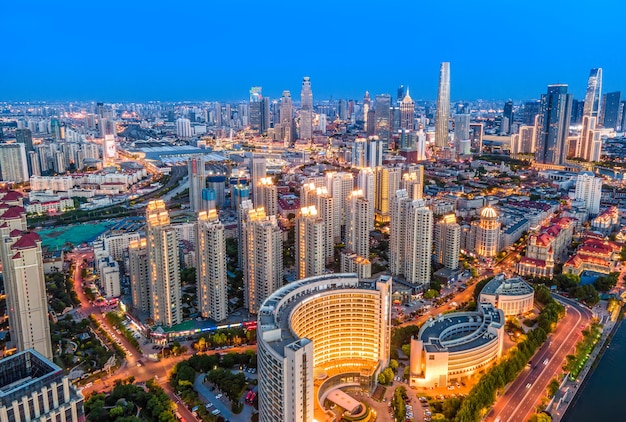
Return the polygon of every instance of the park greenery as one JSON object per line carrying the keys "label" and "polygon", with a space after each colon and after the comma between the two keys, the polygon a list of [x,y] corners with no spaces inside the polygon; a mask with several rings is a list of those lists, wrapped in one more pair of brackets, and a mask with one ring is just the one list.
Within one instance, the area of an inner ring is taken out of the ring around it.
{"label": "park greenery", "polygon": [[[589,306],[593,306],[597,304],[600,299],[597,288],[593,284],[580,285],[580,277],[573,274],[557,274],[552,280],[545,278],[537,277],[531,278],[528,280],[534,284],[550,286],[550,285],[555,286],[557,290],[572,298],[579,300]],[[612,281],[614,276],[608,275],[608,280],[601,280],[599,286],[602,287],[608,286]]]}
{"label": "park greenery", "polygon": [[575,380],[589,357],[589,355],[595,346],[599,339],[601,334],[601,326],[595,322],[590,328],[582,331],[583,338],[576,344],[576,351],[574,355],[567,355],[564,370],[570,373],[570,379]]}
{"label": "park greenery", "polygon": [[144,421],[175,422],[175,406],[163,390],[152,380],[147,381],[144,386],[133,384],[134,380],[132,377],[124,381],[117,380],[114,389],[107,395],[100,393],[92,394],[85,402],[85,409],[87,421],[102,422],[140,422]]}
{"label": "park greenery", "polygon": [[102,337],[106,339],[108,343],[113,349],[118,356],[122,359],[126,358],[126,353],[121,346],[117,344],[114,340],[104,329],[94,315],[89,315],[89,319],[92,324]]}
{"label": "park greenery", "polygon": [[196,354],[184,361],[178,362],[171,373],[170,384],[185,403],[191,408],[198,406],[198,414],[202,420],[208,421],[212,420],[211,415],[207,412],[193,387],[197,373],[206,373],[206,379],[216,385],[231,401],[232,410],[237,414],[242,410],[239,400],[247,384],[244,373],[232,373],[231,368],[245,365],[249,367],[256,367],[256,353],[251,350],[244,353],[228,353],[223,355],[217,354]]}
{"label": "park greenery", "polygon": [[392,406],[396,420],[404,421],[406,417],[406,407],[405,400],[407,396],[405,387],[401,386],[395,389],[394,394],[392,400]]}
{"label": "park greenery", "polygon": [[508,356],[499,363],[487,371],[464,399],[453,419],[456,422],[478,422],[495,401],[498,393],[503,391],[506,385],[514,380],[522,370],[538,348],[544,343],[548,336],[555,328],[558,321],[565,313],[565,308],[554,300],[550,295],[548,288],[544,286],[537,286],[535,292],[535,299],[544,306],[538,318],[537,328],[528,332],[525,338],[509,351]]}
{"label": "park greenery", "polygon": [[220,330],[210,333],[203,334],[192,346],[198,351],[204,351],[209,349],[213,349],[217,347],[232,346],[236,347],[241,345],[254,343],[256,340],[256,330],[252,329],[246,329],[239,327],[241,328],[232,328]]}
{"label": "park greenery", "polygon": [[49,299],[50,306],[55,313],[60,314],[67,308],[70,308],[80,303],[77,295],[74,290],[72,280],[62,272],[55,272],[45,275],[46,289]]}

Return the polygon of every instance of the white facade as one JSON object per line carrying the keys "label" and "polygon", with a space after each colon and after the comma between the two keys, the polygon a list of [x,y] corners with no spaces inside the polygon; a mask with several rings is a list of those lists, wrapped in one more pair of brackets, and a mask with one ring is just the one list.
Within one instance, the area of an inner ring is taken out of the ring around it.
{"label": "white facade", "polygon": [[534,303],[534,289],[520,277],[507,279],[503,273],[497,275],[485,285],[480,293],[479,300],[480,303],[489,303],[498,309],[502,310],[505,316],[521,315],[526,313],[532,311]]}
{"label": "white facade", "polygon": [[329,195],[326,187],[318,187],[313,183],[308,183],[302,186],[300,202],[302,207],[308,207],[313,206],[316,208],[318,215],[322,220],[324,225],[324,237],[325,259],[327,263],[333,260],[334,256],[334,228],[337,223],[334,208],[334,201],[333,197]]}
{"label": "white facade", "polygon": [[300,279],[313,276],[323,275],[325,271],[326,255],[325,257],[327,239],[325,223],[318,212],[315,205],[305,207],[301,208],[300,212],[296,220],[295,232],[296,246],[296,276]]}
{"label": "white facade", "polygon": [[0,144],[0,173],[2,177],[2,181],[20,183],[29,181],[28,166],[24,144],[18,143],[13,144]]}
{"label": "white facade", "polygon": [[190,138],[194,135],[193,134],[190,120],[186,118],[178,118],[176,121],[176,133],[178,137],[183,138]]}
{"label": "white facade", "polygon": [[342,172],[330,172],[326,174],[326,186],[328,193],[332,196],[334,205],[335,223],[333,229],[334,230],[333,235],[335,243],[341,241],[341,228],[345,226],[349,213],[347,203],[348,197],[354,188],[354,182],[352,173]]}
{"label": "white facade", "polygon": [[123,261],[132,241],[139,241],[140,237],[139,233],[133,232],[119,234],[111,235],[104,238],[104,246],[106,251],[117,261]]}
{"label": "white facade", "polygon": [[594,174],[590,172],[580,172],[576,178],[575,199],[581,199],[585,201],[585,206],[589,215],[592,216],[598,215],[600,206],[602,186],[602,179],[594,176]]}
{"label": "white facade", "polygon": [[100,284],[103,289],[104,297],[107,298],[119,297],[121,295],[120,284],[120,272],[118,263],[112,257],[108,257],[99,260],[98,265],[98,271],[100,279]]}
{"label": "white facade", "polygon": [[277,188],[274,184],[272,178],[268,177],[260,178],[256,191],[259,197],[252,200],[256,204],[256,208],[263,207],[267,215],[276,215],[278,210],[277,205],[278,197]]}
{"label": "white facade", "polygon": [[446,216],[435,225],[435,251],[434,253],[436,262],[451,270],[455,270],[459,268],[459,260],[460,244],[461,230],[460,226],[456,221],[456,217],[453,213]]}

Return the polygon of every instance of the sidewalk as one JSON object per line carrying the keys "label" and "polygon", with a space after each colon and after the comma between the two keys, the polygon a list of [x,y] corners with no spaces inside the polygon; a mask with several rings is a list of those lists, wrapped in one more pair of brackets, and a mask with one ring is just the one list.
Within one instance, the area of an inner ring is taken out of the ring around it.
{"label": "sidewalk", "polygon": [[583,368],[579,373],[577,379],[573,381],[567,376],[565,380],[561,385],[558,392],[553,399],[545,409],[552,415],[552,421],[559,422],[565,414],[569,406],[583,384],[586,378],[589,374],[599,354],[603,352],[604,345],[607,338],[612,334],[617,322],[617,321],[610,320],[604,325],[601,336],[586,362]]}

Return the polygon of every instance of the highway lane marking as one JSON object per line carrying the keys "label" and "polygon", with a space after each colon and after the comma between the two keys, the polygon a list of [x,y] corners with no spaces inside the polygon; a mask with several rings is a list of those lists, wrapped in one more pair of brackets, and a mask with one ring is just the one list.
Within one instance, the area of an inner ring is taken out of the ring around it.
{"label": "highway lane marking", "polygon": [[[562,342],[554,355],[558,355],[569,339],[570,339],[571,335],[575,333],[575,331],[570,331],[566,337],[564,342]],[[507,422],[511,421],[511,420],[516,414],[523,403],[520,402],[513,412],[511,416],[507,419]],[[582,313],[577,309],[573,307],[569,307],[578,314],[578,319],[575,326],[579,324],[582,318]],[[542,375],[546,371],[547,367],[544,367],[537,378],[538,380]],[[532,387],[523,397],[524,401],[528,395],[532,392]],[[526,414],[530,413],[528,410]],[[537,400],[535,399],[533,402]]]}

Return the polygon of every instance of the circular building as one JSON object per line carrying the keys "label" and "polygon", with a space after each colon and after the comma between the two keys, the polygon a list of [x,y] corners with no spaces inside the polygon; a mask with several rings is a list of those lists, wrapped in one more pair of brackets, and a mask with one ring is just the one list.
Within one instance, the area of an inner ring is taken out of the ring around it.
{"label": "circular building", "polygon": [[475,249],[478,256],[482,258],[493,258],[499,252],[500,232],[500,228],[501,224],[498,220],[498,215],[495,209],[490,206],[482,208],[480,215],[480,220],[476,232]]}
{"label": "circular building", "polygon": [[257,332],[259,380],[259,410],[260,421],[320,421],[331,419],[335,415],[322,408],[327,400],[333,402],[349,412],[359,412],[358,406],[345,395],[332,393],[341,387],[357,386],[370,390],[374,388],[379,372],[388,365],[390,340],[391,278],[384,276],[374,281],[359,281],[356,274],[332,274],[307,278],[293,282],[278,290],[265,300],[259,311]]}
{"label": "circular building", "polygon": [[503,343],[504,317],[502,312],[489,303],[480,303],[476,312],[457,312],[446,314],[439,314],[436,318],[428,320],[421,328],[417,337],[411,340],[410,373],[410,387],[442,387],[454,380],[458,381],[468,378],[496,361],[501,356]]}
{"label": "circular building", "polygon": [[523,314],[532,310],[534,303],[534,289],[520,277],[506,279],[504,273],[497,275],[484,286],[479,297],[479,302],[485,302],[490,303],[503,312],[505,316],[518,315]]}

